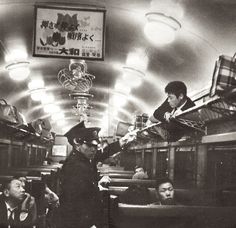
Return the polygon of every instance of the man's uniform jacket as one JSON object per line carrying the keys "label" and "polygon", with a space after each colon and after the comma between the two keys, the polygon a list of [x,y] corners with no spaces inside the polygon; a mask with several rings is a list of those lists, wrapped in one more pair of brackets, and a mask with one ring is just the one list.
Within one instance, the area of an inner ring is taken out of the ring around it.
{"label": "man's uniform jacket", "polygon": [[101,151],[97,151],[97,152],[93,161],[89,161],[83,154],[77,151],[73,150],[69,156],[66,160],[62,168],[61,175],[61,188],[62,192],[61,199],[61,219],[60,223],[61,227],[68,228],[88,228],[94,225],[101,227],[103,219],[102,203],[98,186],[98,180],[97,176],[96,163],[103,160],[107,158],[111,155],[122,150],[118,142],[110,143],[104,150],[102,154]]}

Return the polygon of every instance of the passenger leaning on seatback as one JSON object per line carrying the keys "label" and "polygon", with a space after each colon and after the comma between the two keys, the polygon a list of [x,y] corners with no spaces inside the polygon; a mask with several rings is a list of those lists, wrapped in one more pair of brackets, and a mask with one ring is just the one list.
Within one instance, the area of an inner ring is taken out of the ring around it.
{"label": "passenger leaning on seatback", "polygon": [[154,111],[153,116],[150,117],[150,121],[153,122],[161,121],[162,122],[169,122],[171,118],[173,118],[177,115],[181,113],[183,111],[195,106],[194,102],[187,96],[187,88],[183,81],[173,81],[169,83],[168,83],[166,87],[165,86],[165,91],[167,94],[167,99]]}
{"label": "passenger leaning on seatback", "polygon": [[169,135],[167,140],[171,141],[175,141],[179,139],[184,135],[185,129],[180,126],[178,126],[170,120],[174,118],[178,115],[183,111],[184,111],[196,105],[194,103],[187,95],[187,88],[185,84],[181,81],[173,81],[169,83],[168,83],[166,87],[165,86],[165,91],[167,94],[167,99],[155,110],[153,114],[149,119],[149,124],[152,123],[159,122],[159,121],[165,124],[164,128],[168,131]]}

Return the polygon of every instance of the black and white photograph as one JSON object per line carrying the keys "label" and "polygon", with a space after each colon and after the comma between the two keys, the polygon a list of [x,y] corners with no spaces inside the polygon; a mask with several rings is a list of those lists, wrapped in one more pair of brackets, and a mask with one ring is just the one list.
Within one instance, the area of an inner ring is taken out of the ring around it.
{"label": "black and white photograph", "polygon": [[0,228],[236,228],[236,0],[0,0]]}

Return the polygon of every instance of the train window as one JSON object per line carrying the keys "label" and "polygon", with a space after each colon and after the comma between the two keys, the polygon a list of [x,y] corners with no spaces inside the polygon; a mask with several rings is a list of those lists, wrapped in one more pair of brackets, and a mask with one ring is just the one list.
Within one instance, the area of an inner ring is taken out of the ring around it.
{"label": "train window", "polygon": [[196,164],[195,147],[177,147],[175,153],[175,168],[174,166],[175,174],[175,178],[174,176],[175,184],[176,186],[185,188],[194,187],[195,185],[195,174],[196,176],[195,166]]}
{"label": "train window", "polygon": [[221,146],[215,146],[209,147],[207,155],[207,184],[209,187],[216,188],[229,188],[234,185],[236,184],[236,145],[223,145]]}
{"label": "train window", "polygon": [[168,165],[167,167],[168,162],[167,158],[168,154],[168,149],[158,149],[156,157],[156,177],[161,178],[161,177],[165,177],[168,173],[167,174],[168,170]]}
{"label": "train window", "polygon": [[0,144],[0,169],[6,168],[8,164],[8,145],[6,144]]}
{"label": "train window", "polygon": [[127,151],[123,153],[121,153],[121,163],[120,161],[121,166],[123,166],[125,170],[134,170],[135,164],[136,166],[135,161],[135,152],[134,150],[130,150],[128,151]]}
{"label": "train window", "polygon": [[136,166],[142,166],[143,164],[143,150],[135,150],[135,154]]}
{"label": "train window", "polygon": [[144,154],[144,167],[147,172],[149,178],[152,178],[153,157],[153,149],[145,149]]}

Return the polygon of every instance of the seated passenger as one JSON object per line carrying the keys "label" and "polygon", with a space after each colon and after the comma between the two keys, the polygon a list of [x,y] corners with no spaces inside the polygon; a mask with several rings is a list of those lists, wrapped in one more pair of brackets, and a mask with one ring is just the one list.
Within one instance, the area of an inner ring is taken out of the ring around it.
{"label": "seated passenger", "polygon": [[165,91],[167,94],[167,99],[155,110],[153,114],[149,119],[149,123],[151,122],[150,121],[154,123],[159,121],[165,123],[167,123],[166,128],[170,133],[170,141],[175,141],[182,137],[183,135],[182,129],[174,124],[170,123],[171,118],[175,118],[175,116],[180,114],[183,111],[195,106],[194,102],[187,96],[187,88],[185,84],[181,81],[173,81],[169,83],[168,83],[166,87],[165,86]]}
{"label": "seated passenger", "polygon": [[[44,189],[44,202],[40,202],[40,204],[44,205],[43,217],[44,216],[46,216],[46,225],[51,222],[55,209],[59,207],[59,198],[45,183],[41,183],[42,189],[43,191]],[[27,177],[25,176],[15,176],[15,178],[21,181],[23,187],[25,188],[27,184]],[[39,176],[42,174],[36,173],[35,174],[35,175]],[[38,221],[41,216],[43,215],[39,215],[38,217]],[[35,216],[34,221],[36,221],[37,217],[36,218]],[[46,226],[49,227],[53,227],[51,224],[50,226]],[[27,175],[31,174],[32,176],[32,173],[30,173]],[[36,205],[35,206],[36,208]]]}
{"label": "seated passenger", "polygon": [[3,184],[2,189],[3,194],[0,197],[0,227],[2,228],[17,227],[24,228],[33,227],[33,226],[35,222],[35,218],[37,217],[35,204],[35,199],[27,193],[26,193],[24,188],[20,180],[13,178]]}
{"label": "seated passenger", "polygon": [[[45,187],[44,194],[45,204],[47,208],[50,207],[54,208],[59,206],[60,202],[59,204],[59,198],[56,193],[55,193],[47,186],[48,185],[44,183]],[[15,176],[16,179],[20,180],[24,189],[25,189],[26,183],[27,183],[27,179],[26,176]],[[37,176],[39,176],[42,174],[38,175],[38,174],[37,172]]]}
{"label": "seated passenger", "polygon": [[157,181],[156,189],[156,193],[158,198],[158,201],[152,204],[159,205],[176,205],[176,203],[174,195],[174,191],[173,182],[168,178],[163,178]]}
{"label": "seated passenger", "polygon": [[145,172],[143,167],[137,166],[135,168],[135,173],[132,178],[133,179],[148,179],[148,177],[147,172]]}

